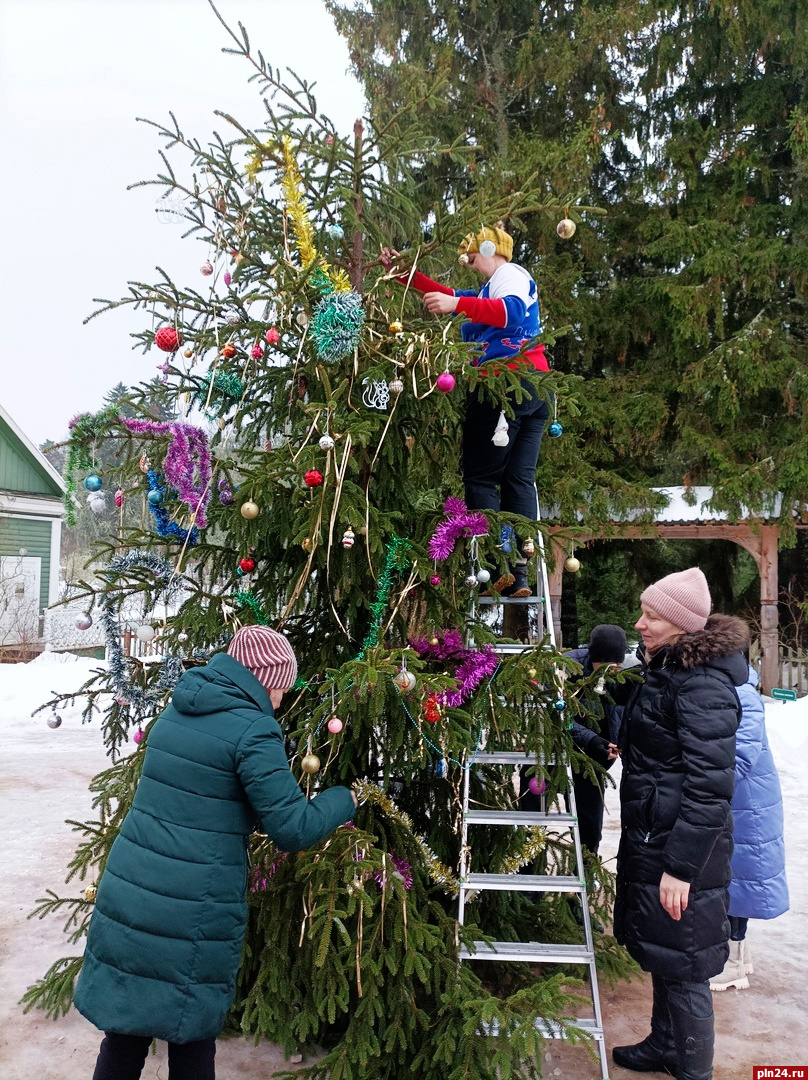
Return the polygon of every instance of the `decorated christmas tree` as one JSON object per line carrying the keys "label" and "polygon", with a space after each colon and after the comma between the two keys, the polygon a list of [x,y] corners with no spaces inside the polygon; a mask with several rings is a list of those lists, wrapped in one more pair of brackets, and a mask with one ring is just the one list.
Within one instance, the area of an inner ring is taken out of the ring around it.
{"label": "decorated christmas tree", "polygon": [[[476,604],[483,583],[505,566],[499,527],[516,523],[541,551],[541,525],[468,510],[462,500],[458,442],[464,392],[480,378],[455,327],[426,314],[418,299],[378,262],[382,247],[406,248],[401,263],[467,285],[456,247],[481,222],[541,220],[552,233],[567,207],[540,200],[529,185],[495,199],[474,184],[425,218],[414,196],[424,164],[439,158],[465,163],[475,149],[437,145],[418,128],[418,100],[380,128],[370,116],[344,138],[321,113],[307,84],[287,87],[242,32],[232,37],[266,104],[256,129],[224,116],[229,133],[203,145],[173,126],[157,126],[166,171],[154,182],[187,223],[188,242],[200,244],[200,281],[179,284],[164,270],[155,284],[132,282],[124,300],[102,302],[99,314],[127,304],[143,312],[142,351],[158,359],[163,381],[134,388],[126,406],[74,418],[67,462],[70,493],[100,488],[142,508],[142,528],[117,510],[110,514],[101,583],[75,582],[71,594],[104,629],[109,663],[83,690],[87,721],[101,722],[112,765],[92,782],[97,819],[76,824],[82,837],[69,871],[78,895],[48,894],[37,913],[66,912],[72,941],[81,943],[107,853],[135,790],[150,728],[183,670],[206,661],[243,624],[262,623],[286,632],[299,658],[300,678],[279,715],[301,786],[311,794],[334,783],[353,784],[361,803],[353,822],[318,847],[290,856],[257,832],[251,842],[250,921],[230,1029],[279,1042],[288,1052],[323,1047],[305,1075],[325,1078],[496,1077],[539,1074],[538,1016],[559,1021],[579,1014],[569,989],[583,969],[529,971],[521,965],[458,963],[459,946],[485,934],[500,940],[577,940],[578,928],[563,895],[481,894],[457,926],[460,788],[471,768],[473,798],[484,806],[516,808],[519,800],[509,771],[473,765],[482,746],[526,750],[537,762],[533,783],[553,798],[567,780],[558,763],[573,754],[568,721],[586,715],[587,680],[564,690],[569,663],[552,648],[540,618],[519,630],[534,646],[513,656],[499,652],[501,608]],[[573,853],[561,834],[520,828],[482,832],[471,867],[509,873],[526,866],[569,874]],[[57,1015],[68,1007],[81,956],[61,960],[28,992],[28,1001]],[[573,411],[575,382],[536,372],[538,391]],[[519,379],[506,368],[485,378],[486,392],[499,403]],[[95,445],[115,440],[114,473],[93,472]],[[597,940],[604,971],[616,972],[624,962],[611,937]],[[596,911],[609,902],[609,875],[597,865]],[[133,656],[124,641],[127,624],[154,658]]]}

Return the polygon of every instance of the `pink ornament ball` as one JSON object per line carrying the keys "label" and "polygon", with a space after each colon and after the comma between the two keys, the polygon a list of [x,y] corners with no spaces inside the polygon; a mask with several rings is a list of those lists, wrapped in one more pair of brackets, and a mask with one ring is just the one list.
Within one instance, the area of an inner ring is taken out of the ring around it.
{"label": "pink ornament ball", "polygon": [[337,734],[343,730],[343,722],[337,716],[333,716],[328,722],[327,726],[330,733]]}
{"label": "pink ornament ball", "polygon": [[546,789],[546,781],[543,779],[539,780],[536,776],[530,778],[528,786],[530,792],[534,795],[542,795]]}
{"label": "pink ornament ball", "polygon": [[441,584],[441,577],[437,574],[433,574],[430,578],[430,585],[437,587]]}
{"label": "pink ornament ball", "polygon": [[277,344],[280,338],[280,335],[278,331],[275,327],[271,327],[266,331],[265,336],[266,341],[271,345]]}
{"label": "pink ornament ball", "polygon": [[228,286],[232,283],[232,276],[229,272],[225,272],[223,276],[224,285]]}
{"label": "pink ornament ball", "polygon": [[144,737],[144,733],[141,729],[137,729],[133,736],[133,741],[136,745],[140,743]]}
{"label": "pink ornament ball", "polygon": [[456,384],[455,377],[448,371],[439,375],[436,382],[436,386],[438,390],[445,393],[449,393],[455,388]]}
{"label": "pink ornament ball", "polygon": [[251,355],[253,359],[261,359],[263,355],[263,350],[260,344],[255,344],[251,350]]}

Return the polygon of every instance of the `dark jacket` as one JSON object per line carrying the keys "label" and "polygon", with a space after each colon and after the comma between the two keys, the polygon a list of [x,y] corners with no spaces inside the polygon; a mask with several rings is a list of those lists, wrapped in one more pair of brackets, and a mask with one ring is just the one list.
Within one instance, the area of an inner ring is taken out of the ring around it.
{"label": "dark jacket", "polygon": [[[741,620],[714,614],[701,632],[684,634],[675,644],[661,648],[647,664],[645,683],[635,689],[627,703],[622,733],[621,838],[618,855],[614,934],[644,970],[675,980],[701,982],[721,971],[728,955],[727,891],[732,843],[731,801],[734,787],[735,735],[741,714],[736,688],[747,680],[747,664],[742,651],[748,643],[748,630]],[[659,883],[664,872],[691,884],[687,908],[678,922],[671,919],[659,901]]]}
{"label": "dark jacket", "polygon": [[[591,727],[574,720],[571,723],[571,734],[576,747],[587,754],[606,767],[610,767],[614,763],[608,761],[606,743],[617,743],[623,716],[623,706],[614,703],[613,696],[617,688],[615,682],[606,682],[603,693],[596,692],[586,704],[592,723]],[[583,677],[589,677],[595,672],[589,657],[589,646],[583,646],[573,650],[568,651],[563,654],[581,665]],[[571,684],[576,683],[576,675],[569,678]]]}
{"label": "dark jacket", "polygon": [[743,710],[736,740],[735,787],[732,802],[734,825],[734,850],[731,862],[732,879],[729,888],[729,913],[740,918],[773,918],[788,910],[789,898],[785,867],[784,826],[782,798],[778,775],[767,738],[763,703],[757,688],[757,674],[749,667],[749,679],[738,691]]}
{"label": "dark jacket", "polygon": [[135,798],[113,845],[99,885],[74,1001],[79,1011],[101,1030],[152,1036],[180,1044],[218,1035],[233,997],[247,919],[248,837],[260,820],[264,830],[281,849],[296,852],[318,842],[353,815],[354,805],[348,788],[334,786],[309,802],[290,771],[282,734],[266,691],[250,672],[227,654],[218,654],[206,666],[184,673],[168,706],[152,727]]}

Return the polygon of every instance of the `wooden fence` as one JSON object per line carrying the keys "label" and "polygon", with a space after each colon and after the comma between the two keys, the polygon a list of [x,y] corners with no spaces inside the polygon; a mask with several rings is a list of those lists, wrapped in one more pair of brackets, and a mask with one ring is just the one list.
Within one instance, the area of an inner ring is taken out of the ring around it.
{"label": "wooden fence", "polygon": [[808,653],[798,651],[782,645],[780,651],[780,678],[779,687],[796,690],[800,697],[808,693]]}

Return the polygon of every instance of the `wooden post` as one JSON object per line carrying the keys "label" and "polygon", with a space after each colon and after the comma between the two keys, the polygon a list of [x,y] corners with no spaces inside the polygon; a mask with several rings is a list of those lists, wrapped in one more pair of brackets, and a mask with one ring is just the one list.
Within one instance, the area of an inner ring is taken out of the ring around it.
{"label": "wooden post", "polygon": [[[552,569],[548,564],[548,578],[552,619],[556,635],[556,646],[560,649],[563,645],[561,629],[561,602],[563,583],[564,564],[566,557],[567,551],[564,543],[551,536],[550,541],[550,546],[553,558]],[[574,647],[578,643],[572,643]]]}
{"label": "wooden post", "polygon": [[779,676],[778,604],[778,530],[775,525],[760,526],[760,560],[758,564],[760,577],[761,611],[760,619],[761,627],[761,688],[763,693],[768,695],[777,683]]}

